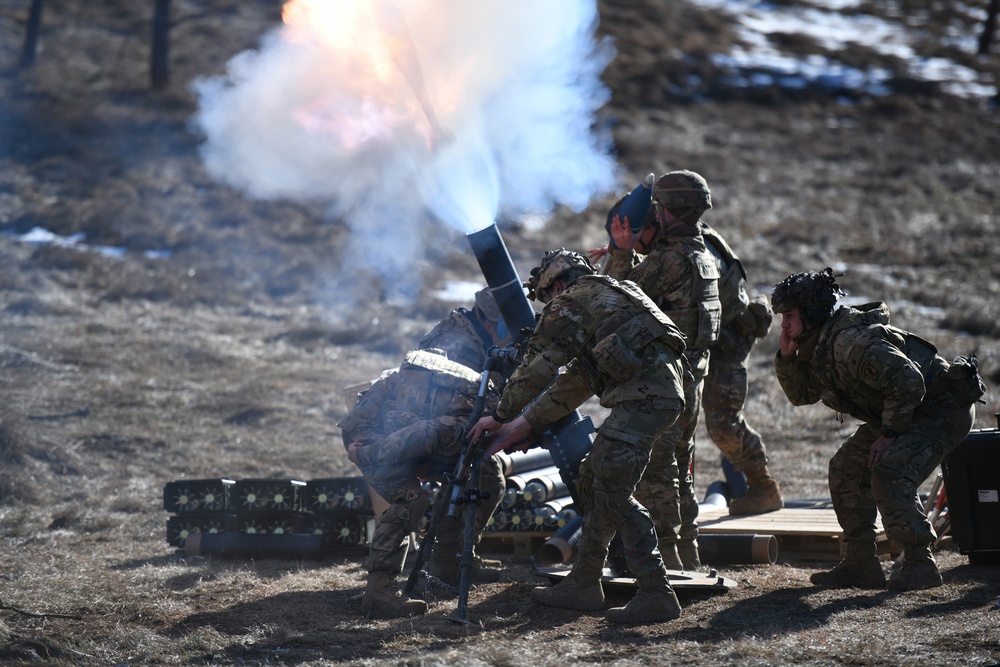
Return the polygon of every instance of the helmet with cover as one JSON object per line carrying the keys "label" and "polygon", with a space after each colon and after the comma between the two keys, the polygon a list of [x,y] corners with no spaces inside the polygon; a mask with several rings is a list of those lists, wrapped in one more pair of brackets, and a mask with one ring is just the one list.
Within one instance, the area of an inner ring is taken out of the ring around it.
{"label": "helmet with cover", "polygon": [[509,336],[509,331],[504,321],[500,310],[491,288],[487,286],[475,293],[474,315],[484,324],[493,327],[495,334],[495,340],[489,341],[499,345]]}
{"label": "helmet with cover", "polygon": [[474,298],[474,308],[479,311],[478,315],[486,321],[495,322],[499,320],[501,316],[499,308],[490,287],[486,287],[476,292]]}
{"label": "helmet with cover", "polygon": [[531,277],[523,284],[528,290],[528,298],[532,300],[540,300],[545,304],[554,296],[551,292],[551,288],[558,279],[568,283],[582,275],[591,275],[597,271],[588,258],[578,252],[561,249],[548,251],[544,255],[540,265],[531,270]]}
{"label": "helmet with cover", "polygon": [[812,328],[820,325],[830,317],[838,300],[846,296],[837,283],[836,278],[844,274],[834,274],[832,268],[828,267],[821,272],[809,271],[791,275],[775,285],[771,299],[772,308],[775,313],[783,313],[798,307],[800,318],[807,327]]}
{"label": "helmet with cover", "polygon": [[651,195],[653,202],[666,209],[675,217],[690,224],[697,222],[705,211],[712,208],[711,195],[707,182],[701,175],[689,170],[670,171],[663,176],[654,184]]}

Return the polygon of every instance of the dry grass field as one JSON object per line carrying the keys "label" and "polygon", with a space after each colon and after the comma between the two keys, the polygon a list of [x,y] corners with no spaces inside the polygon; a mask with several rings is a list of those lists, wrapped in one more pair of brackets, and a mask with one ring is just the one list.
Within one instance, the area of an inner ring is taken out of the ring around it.
{"label": "dry grass field", "polygon": [[[148,84],[150,3],[49,0],[37,62],[30,72],[16,69],[28,2],[0,1],[0,655],[0,665],[492,665],[1000,665],[1000,568],[975,566],[949,541],[937,553],[945,586],[915,593],[825,590],[810,586],[809,575],[830,563],[791,560],[721,569],[739,587],[724,594],[684,594],[684,616],[672,623],[630,629],[607,624],[602,615],[539,608],[530,602],[529,560],[509,555],[504,581],[472,590],[469,627],[448,621],[454,602],[435,601],[424,618],[368,622],[360,616],[364,555],[346,554],[317,561],[189,558],[166,543],[162,489],[171,480],[215,477],[309,479],[354,474],[335,426],[346,410],[340,390],[391,368],[425,331],[457,304],[433,296],[451,280],[480,281],[482,276],[460,233],[440,230],[439,255],[421,264],[421,296],[411,304],[384,298],[376,288],[348,299],[335,280],[349,231],[316,203],[252,200],[210,178],[199,158],[190,80],[223,72],[229,57],[256,44],[279,19],[280,3],[272,1],[174,0],[171,88],[154,94]],[[909,78],[899,62],[861,47],[837,55],[854,66],[878,66],[894,72],[893,93],[877,96],[825,90],[734,87],[710,58],[738,44],[739,36],[723,14],[681,0],[601,3],[602,32],[615,37],[618,54],[605,73],[618,160],[632,177],[684,167],[704,173],[714,190],[709,222],[724,232],[745,262],[756,294],[793,272],[834,266],[852,299],[887,301],[897,324],[930,338],[947,357],[977,352],[990,387],[975,426],[994,429],[1000,394],[1000,122],[995,100],[949,95],[941,86]],[[826,461],[854,426],[821,406],[793,409],[778,388],[770,361],[779,340],[775,329],[753,351],[747,416],[766,439],[776,476],[787,498],[827,498]],[[973,8],[949,2],[859,3],[859,8],[921,29],[920,55],[952,58],[986,75],[1000,75],[997,48],[979,58],[943,41],[944,30],[974,31]],[[593,248],[601,244],[609,195],[578,215],[560,209],[542,229],[515,227],[503,233],[522,276],[549,247]],[[698,493],[719,476],[717,451],[702,430],[698,433]],[[82,242],[32,244],[23,235],[35,227]],[[776,35],[792,51],[822,50],[805,38]]]}

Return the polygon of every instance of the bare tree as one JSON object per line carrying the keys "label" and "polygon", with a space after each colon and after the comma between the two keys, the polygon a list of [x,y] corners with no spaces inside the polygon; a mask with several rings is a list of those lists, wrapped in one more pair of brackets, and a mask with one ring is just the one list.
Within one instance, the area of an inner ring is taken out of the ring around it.
{"label": "bare tree", "polygon": [[984,55],[988,53],[993,36],[996,28],[998,11],[1000,11],[1000,0],[990,0],[986,18],[984,28],[979,40],[978,55]]}
{"label": "bare tree", "polygon": [[28,22],[19,65],[20,69],[28,69],[34,64],[44,5],[44,0],[32,0],[30,10]]}
{"label": "bare tree", "polygon": [[154,89],[162,89],[168,86],[170,77],[169,68],[169,41],[170,19],[170,0],[155,0],[154,13],[152,27],[151,83]]}

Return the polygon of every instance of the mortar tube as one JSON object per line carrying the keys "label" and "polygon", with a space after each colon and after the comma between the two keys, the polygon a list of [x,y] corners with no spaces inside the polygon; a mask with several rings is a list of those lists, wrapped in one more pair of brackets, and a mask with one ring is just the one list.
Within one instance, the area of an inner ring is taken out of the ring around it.
{"label": "mortar tube", "polygon": [[731,462],[725,455],[721,455],[721,464],[727,485],[731,493],[731,498],[737,498],[745,495],[748,491],[748,486],[745,474],[741,471],[736,470],[734,466]]}
{"label": "mortar tube", "polygon": [[718,480],[711,483],[706,491],[704,499],[699,505],[699,508],[723,508],[728,507],[730,498],[730,492],[727,483],[721,480]]}
{"label": "mortar tube", "polygon": [[775,564],[777,557],[778,549],[777,540],[774,535],[744,534],[735,533],[731,534],[708,534],[702,533],[698,535],[699,553],[702,563],[714,565],[741,564]]}
{"label": "mortar tube", "polygon": [[[525,294],[519,277],[497,226],[495,222],[484,229],[468,234],[467,237],[507,328],[515,339],[526,329],[533,331],[535,326],[535,313]],[[553,459],[562,472],[568,486],[572,489],[579,470],[579,464],[590,449],[595,428],[591,419],[575,410],[549,426],[555,437],[549,447]]]}
{"label": "mortar tube", "polygon": [[538,559],[544,563],[567,563],[575,557],[578,550],[578,546],[583,538],[583,516],[578,516],[556,532],[539,548]]}

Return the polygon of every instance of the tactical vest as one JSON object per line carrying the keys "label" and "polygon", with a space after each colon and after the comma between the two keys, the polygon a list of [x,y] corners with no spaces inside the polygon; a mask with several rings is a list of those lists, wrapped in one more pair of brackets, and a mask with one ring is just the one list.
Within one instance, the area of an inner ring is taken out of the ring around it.
{"label": "tactical vest", "polygon": [[608,377],[621,383],[635,377],[642,371],[642,351],[652,340],[660,340],[665,343],[679,355],[685,350],[684,336],[676,326],[635,283],[628,281],[617,281],[605,276],[582,276],[578,280],[600,282],[628,299],[633,308],[622,308],[605,317],[596,328],[588,343],[590,353],[589,358],[580,360],[603,383]]}
{"label": "tactical vest", "polygon": [[700,245],[686,237],[673,237],[672,240],[683,249],[683,255],[692,264],[694,278],[691,298],[693,305],[687,308],[677,309],[666,307],[661,307],[687,338],[687,345],[690,350],[706,349],[718,340],[721,326],[722,314],[722,306],[719,294],[719,268],[712,254],[701,251]]}
{"label": "tactical vest", "polygon": [[703,236],[709,250],[717,260],[720,268],[719,289],[719,296],[721,304],[721,325],[728,325],[745,312],[750,302],[745,286],[747,277],[744,266],[732,249],[717,231],[705,225],[703,232]]}
{"label": "tactical vest", "polygon": [[447,414],[468,414],[471,410],[478,392],[480,376],[469,368],[449,360],[443,355],[427,350],[409,351],[399,369],[397,394],[392,406],[386,406],[393,410],[411,413],[425,419],[430,419]]}
{"label": "tactical vest", "polygon": [[936,347],[930,342],[914,334],[890,325],[872,324],[866,327],[851,327],[841,332],[834,341],[834,356],[844,358],[850,375],[861,375],[860,367],[868,347],[857,344],[859,340],[875,336],[889,343],[898,349],[912,362],[919,367],[926,383],[935,375],[944,370],[946,366],[938,355]]}

